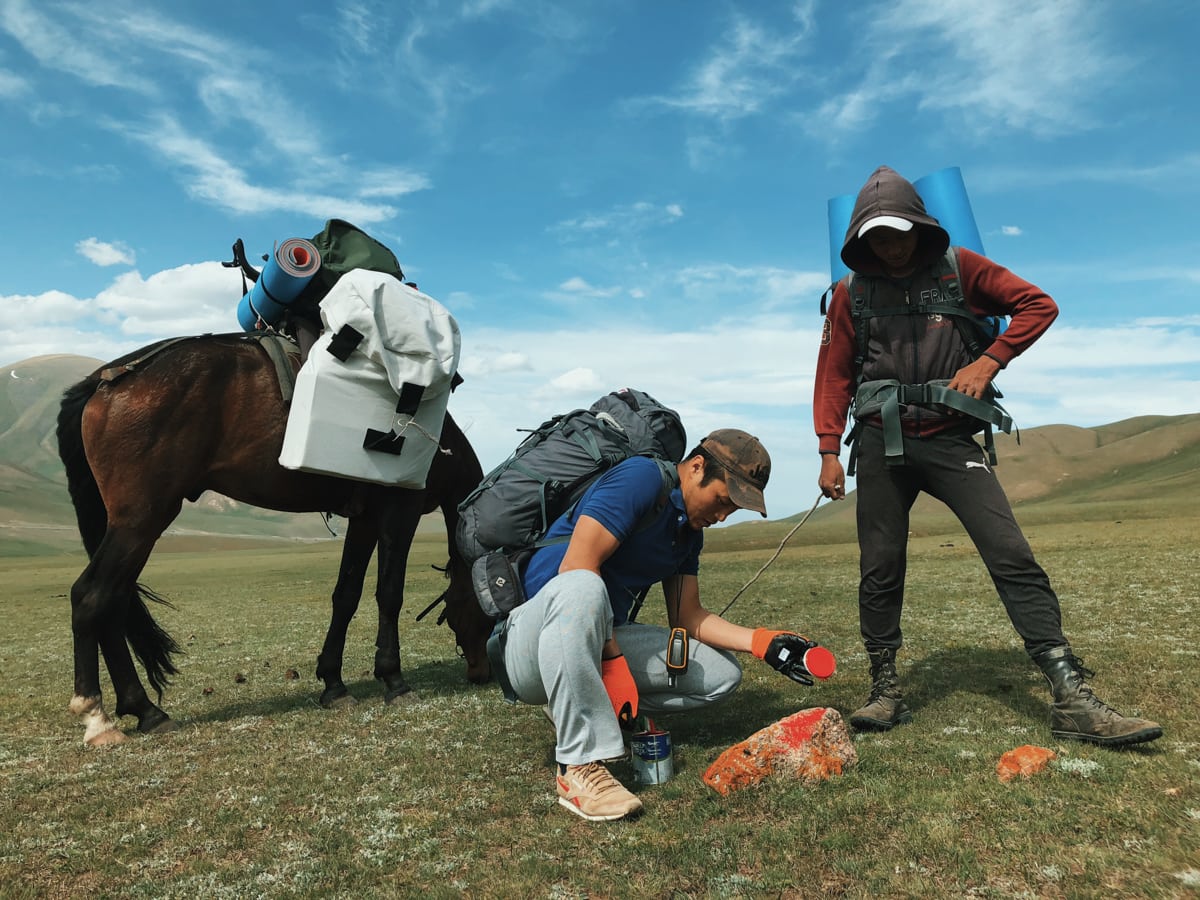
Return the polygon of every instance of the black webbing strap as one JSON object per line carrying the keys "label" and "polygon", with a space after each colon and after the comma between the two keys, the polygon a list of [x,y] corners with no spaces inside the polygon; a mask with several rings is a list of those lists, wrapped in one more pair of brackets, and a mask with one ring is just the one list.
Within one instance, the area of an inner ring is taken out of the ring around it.
{"label": "black webbing strap", "polygon": [[993,427],[1007,434],[1012,430],[1012,418],[994,398],[985,400],[973,398],[962,392],[950,389],[945,382],[936,381],[922,384],[902,384],[893,380],[878,380],[863,383],[856,394],[854,408],[856,422],[845,442],[850,448],[848,474],[855,474],[859,440],[863,421],[866,417],[878,415],[882,426],[885,450],[885,464],[890,465],[902,465],[904,461],[902,424],[900,412],[901,405],[938,406],[955,411],[984,423],[984,441],[990,464],[996,465]]}
{"label": "black webbing strap", "polygon": [[406,382],[402,384],[398,402],[395,409],[397,414],[412,416],[416,414],[425,389],[423,385]]}
{"label": "black webbing strap", "polygon": [[505,701],[511,704],[516,704],[518,700],[507,672],[505,660],[508,620],[503,618],[497,625],[487,641],[487,653],[493,674],[502,690]]}
{"label": "black webbing strap", "polygon": [[[405,439],[402,428],[398,434],[394,428],[386,432],[368,428],[365,434],[363,445],[364,449],[396,455],[401,455]],[[410,418],[416,414],[425,389],[422,385],[406,382],[402,386],[395,410],[397,414],[410,416]],[[343,331],[350,326],[344,326]]]}
{"label": "black webbing strap", "polygon": [[328,352],[340,361],[345,362],[362,341],[364,336],[351,326],[347,324],[342,327],[331,339],[327,348]]}

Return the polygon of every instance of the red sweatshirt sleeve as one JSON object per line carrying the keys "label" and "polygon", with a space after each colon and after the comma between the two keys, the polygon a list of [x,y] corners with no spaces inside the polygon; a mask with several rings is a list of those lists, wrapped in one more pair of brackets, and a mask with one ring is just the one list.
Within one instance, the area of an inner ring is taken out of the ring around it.
{"label": "red sweatshirt sleeve", "polygon": [[814,428],[819,440],[820,453],[839,453],[856,379],[854,360],[857,348],[850,311],[848,295],[844,282],[839,282],[832,295],[823,328],[814,381],[813,412]]}
{"label": "red sweatshirt sleeve", "polygon": [[1050,326],[1058,315],[1058,307],[1052,298],[1036,286],[1020,278],[1004,267],[966,248],[959,248],[958,253],[960,275],[964,294],[969,308],[974,312],[989,315],[1006,315],[1012,317],[1008,327],[984,352],[1004,366],[1034,343]]}

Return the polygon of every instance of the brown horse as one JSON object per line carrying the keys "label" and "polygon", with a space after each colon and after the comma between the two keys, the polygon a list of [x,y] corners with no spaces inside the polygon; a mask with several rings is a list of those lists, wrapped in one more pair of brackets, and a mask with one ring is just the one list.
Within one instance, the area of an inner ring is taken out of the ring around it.
{"label": "brown horse", "polygon": [[353,701],[340,677],[347,627],[358,606],[370,558],[378,545],[378,628],[374,674],[384,685],[386,701],[393,702],[411,691],[401,671],[398,626],[409,549],[421,515],[441,507],[449,536],[448,587],[441,616],[452,627],[472,683],[490,678],[485,644],[491,625],[474,600],[469,571],[454,543],[458,504],[483,478],[480,463],[462,432],[447,414],[424,490],[403,489],[284,469],[278,463],[288,413],[281,386],[299,362],[293,355],[270,357],[262,342],[283,340],[242,335],[210,335],[159,342],[102,367],[65,392],[58,420],[58,444],[89,563],[71,588],[75,682],[71,710],[86,721],[85,740],[90,746],[127,740],[103,707],[99,679],[99,653],[103,655],[116,694],[116,716],[136,715],[139,733],[173,730],[177,725],[148,696],[138,676],[129,648],[141,663],[161,704],[163,688],[177,671],[171,659],[178,645],[154,620],[144,600],[162,600],[137,581],[158,539],[180,512],[184,498],[194,501],[207,489],[255,506],[290,512],[333,512],[349,518],[327,637],[317,662],[317,674],[326,684],[320,700],[324,707]]}

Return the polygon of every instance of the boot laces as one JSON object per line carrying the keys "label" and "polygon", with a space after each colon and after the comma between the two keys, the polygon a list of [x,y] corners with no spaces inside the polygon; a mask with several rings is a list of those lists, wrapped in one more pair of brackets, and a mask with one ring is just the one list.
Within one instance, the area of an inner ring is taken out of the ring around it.
{"label": "boot laces", "polygon": [[1069,662],[1073,670],[1084,680],[1095,676],[1095,672],[1085,667],[1083,659],[1077,656],[1072,653],[1069,658]]}
{"label": "boot laces", "polygon": [[1071,666],[1079,678],[1078,691],[1092,706],[1100,710],[1105,711],[1117,716],[1123,715],[1115,709],[1104,702],[1097,697],[1087,679],[1095,676],[1095,672],[1085,667],[1082,659],[1073,654],[1069,657]]}
{"label": "boot laces", "polygon": [[874,675],[869,696],[868,703],[873,703],[883,698],[894,699],[894,693],[898,685],[898,679],[894,668],[889,665],[882,666]]}

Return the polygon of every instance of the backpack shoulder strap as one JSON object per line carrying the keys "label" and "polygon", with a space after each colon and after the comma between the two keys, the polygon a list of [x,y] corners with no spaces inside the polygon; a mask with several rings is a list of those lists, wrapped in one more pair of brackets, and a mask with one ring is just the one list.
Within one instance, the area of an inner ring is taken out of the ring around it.
{"label": "backpack shoulder strap", "polygon": [[938,264],[937,276],[941,291],[938,307],[940,312],[951,316],[972,358],[978,360],[997,331],[994,326],[989,329],[989,323],[968,310],[962,287],[956,246],[950,246]]}

